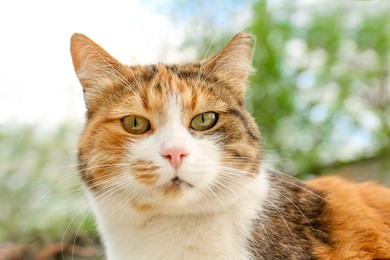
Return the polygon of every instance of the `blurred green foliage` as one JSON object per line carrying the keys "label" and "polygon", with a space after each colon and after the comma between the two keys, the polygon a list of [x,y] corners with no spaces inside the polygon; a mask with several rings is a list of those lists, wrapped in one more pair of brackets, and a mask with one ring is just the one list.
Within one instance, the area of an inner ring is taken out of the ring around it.
{"label": "blurred green foliage", "polygon": [[[252,86],[250,98],[251,107],[264,136],[264,150],[276,152],[269,153],[277,168],[290,173],[300,175],[321,173],[326,168],[373,157],[390,157],[390,39],[390,6],[368,1],[345,1],[338,3],[307,6],[303,7],[293,3],[282,6],[271,6],[264,0],[259,0],[253,6],[253,19],[249,30],[256,35],[257,41],[254,59],[254,65],[258,72],[251,80]],[[388,164],[383,171],[390,171]]]}
{"label": "blurred green foliage", "polygon": [[94,229],[81,186],[78,180],[75,164],[75,147],[79,126],[65,124],[50,130],[30,125],[18,126],[0,126],[0,172],[1,176],[0,187],[0,243],[6,241],[16,241],[26,243],[37,242],[37,237],[43,243],[66,240],[75,235],[78,230],[82,233],[88,233],[93,234]]}

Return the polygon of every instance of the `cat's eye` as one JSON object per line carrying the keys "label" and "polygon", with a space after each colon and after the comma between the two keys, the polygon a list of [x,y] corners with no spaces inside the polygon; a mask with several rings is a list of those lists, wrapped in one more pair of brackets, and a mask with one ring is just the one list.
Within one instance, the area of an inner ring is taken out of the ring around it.
{"label": "cat's eye", "polygon": [[139,116],[127,116],[123,118],[122,121],[123,126],[127,132],[138,135],[143,134],[150,130],[150,123],[146,118]]}
{"label": "cat's eye", "polygon": [[191,128],[195,130],[202,131],[207,130],[213,127],[216,123],[218,119],[218,114],[214,112],[205,112],[194,117],[191,122]]}

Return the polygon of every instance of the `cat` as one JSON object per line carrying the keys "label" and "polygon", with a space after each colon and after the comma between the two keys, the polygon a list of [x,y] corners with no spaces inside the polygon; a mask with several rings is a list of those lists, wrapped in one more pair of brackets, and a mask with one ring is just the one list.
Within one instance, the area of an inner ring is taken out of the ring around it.
{"label": "cat", "polygon": [[82,86],[87,112],[87,122],[79,141],[78,157],[80,174],[93,208],[105,248],[106,258],[110,260],[145,259],[378,259],[390,259],[390,189],[371,183],[355,183],[336,177],[321,177],[305,183],[264,168],[262,162],[260,133],[254,120],[245,107],[244,101],[248,76],[253,70],[251,65],[255,40],[249,33],[238,33],[221,51],[211,58],[197,62],[181,64],[163,64],[126,66],[122,64],[91,40],[82,34],[73,34],[71,41],[71,53],[75,71]]}

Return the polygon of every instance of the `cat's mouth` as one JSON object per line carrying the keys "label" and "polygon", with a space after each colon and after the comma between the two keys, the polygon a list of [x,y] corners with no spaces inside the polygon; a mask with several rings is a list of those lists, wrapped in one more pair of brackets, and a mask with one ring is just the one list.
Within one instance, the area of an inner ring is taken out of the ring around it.
{"label": "cat's mouth", "polygon": [[172,178],[169,182],[165,184],[162,188],[163,193],[167,196],[175,196],[181,194],[182,190],[187,188],[192,188],[193,186],[193,185],[176,176],[177,177]]}
{"label": "cat's mouth", "polygon": [[187,186],[191,188],[194,186],[189,183],[176,176],[177,177],[172,178],[170,182],[171,187],[172,186],[174,186],[181,187],[179,186],[183,185]]}

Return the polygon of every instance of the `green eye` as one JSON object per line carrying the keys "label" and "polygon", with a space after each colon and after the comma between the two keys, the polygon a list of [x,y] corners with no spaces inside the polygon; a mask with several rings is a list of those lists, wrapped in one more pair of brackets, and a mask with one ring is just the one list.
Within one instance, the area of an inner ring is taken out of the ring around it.
{"label": "green eye", "polygon": [[214,112],[207,112],[198,115],[192,119],[191,124],[191,128],[195,130],[202,131],[207,130],[213,127],[216,123],[218,119],[218,114]]}
{"label": "green eye", "polygon": [[122,122],[123,126],[127,132],[138,135],[146,133],[149,129],[150,131],[150,122],[146,119],[140,116],[127,116],[122,119]]}

